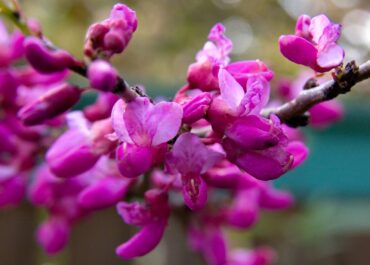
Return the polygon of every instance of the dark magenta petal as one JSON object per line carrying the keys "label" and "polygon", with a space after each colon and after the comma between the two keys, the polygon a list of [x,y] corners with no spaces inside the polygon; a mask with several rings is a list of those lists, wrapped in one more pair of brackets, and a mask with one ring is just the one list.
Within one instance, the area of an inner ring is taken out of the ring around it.
{"label": "dark magenta petal", "polygon": [[241,86],[242,86],[245,90],[248,79],[253,76],[260,76],[264,77],[267,81],[270,81],[274,76],[274,75],[273,71],[268,68],[266,64],[259,60],[251,60],[249,61],[241,61],[235,62],[230,64],[225,67],[228,72],[234,77]]}
{"label": "dark magenta petal", "polygon": [[68,131],[58,138],[58,140],[51,146],[46,155],[46,160],[52,172],[59,177],[63,177],[64,178],[76,176],[88,170],[94,166],[100,156],[95,153],[93,149],[90,141],[87,135],[75,129]]}
{"label": "dark magenta petal", "polygon": [[[254,177],[261,180],[270,180],[278,178],[289,170],[293,162],[293,156],[281,148],[279,147],[273,147],[263,151],[259,152],[255,151],[248,152],[236,159],[235,163],[248,173]],[[269,149],[274,149],[272,150],[271,154]]]}
{"label": "dark magenta petal", "polygon": [[264,149],[278,144],[279,140],[278,135],[274,134],[272,129],[272,125],[268,120],[256,115],[250,115],[238,118],[230,127],[230,128],[226,130],[225,135],[232,140],[242,148],[251,149]]}
{"label": "dark magenta petal", "polygon": [[25,41],[24,45],[25,49],[25,55],[29,63],[37,70],[43,73],[50,73],[62,71],[69,67],[73,66],[75,62],[73,58],[70,54],[65,51],[61,50],[53,50],[49,49],[43,41],[35,37],[28,37]]}
{"label": "dark magenta petal", "polygon": [[196,96],[187,102],[183,105],[183,120],[182,120],[184,123],[191,124],[203,118],[205,115],[208,109],[212,99],[212,95],[209,93],[205,92]]}
{"label": "dark magenta petal", "polygon": [[303,142],[299,141],[293,141],[289,143],[286,149],[287,151],[288,152],[293,155],[294,159],[291,169],[292,169],[298,166],[304,162],[307,157],[309,153],[309,149],[307,147]]}
{"label": "dark magenta petal", "polygon": [[317,50],[315,46],[304,38],[293,35],[284,35],[279,38],[279,44],[281,53],[288,59],[294,63],[303,65],[311,67],[316,67]]}
{"label": "dark magenta petal", "polygon": [[47,120],[54,118],[59,115],[66,111],[72,107],[77,103],[80,98],[81,90],[80,92],[79,88],[68,84],[62,84],[49,90],[35,101],[30,103],[18,111],[18,117],[22,120],[25,125],[35,125],[40,124]]}
{"label": "dark magenta petal", "polygon": [[129,181],[123,178],[111,177],[105,177],[85,189],[79,194],[78,198],[78,202],[83,208],[88,209],[95,210],[105,208],[113,205],[122,199],[128,190],[129,186]]}
{"label": "dark magenta petal", "polygon": [[116,157],[119,169],[122,175],[129,178],[134,178],[139,176],[147,171],[156,163],[162,160],[164,153],[166,150],[166,145],[162,145],[155,147],[145,147],[124,143],[117,148]]}
{"label": "dark magenta petal", "polygon": [[116,254],[120,257],[124,259],[130,259],[145,255],[154,249],[159,243],[163,236],[165,229],[167,225],[167,218],[160,218],[144,226],[143,226],[139,232],[137,233],[130,239],[116,248]]}

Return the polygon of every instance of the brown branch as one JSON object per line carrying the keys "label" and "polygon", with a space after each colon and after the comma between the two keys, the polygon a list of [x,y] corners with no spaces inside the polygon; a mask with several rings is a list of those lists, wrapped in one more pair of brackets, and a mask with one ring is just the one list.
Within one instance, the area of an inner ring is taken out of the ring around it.
{"label": "brown branch", "polygon": [[276,114],[280,118],[281,122],[293,127],[306,125],[308,121],[308,117],[305,112],[318,103],[330,100],[341,94],[347,93],[356,84],[366,79],[370,78],[370,60],[358,67],[352,62],[348,63],[344,69],[336,69],[336,71],[333,75],[333,80],[327,82],[315,87],[303,91],[294,99],[275,109],[267,109],[263,111],[263,114],[267,116],[272,113]]}

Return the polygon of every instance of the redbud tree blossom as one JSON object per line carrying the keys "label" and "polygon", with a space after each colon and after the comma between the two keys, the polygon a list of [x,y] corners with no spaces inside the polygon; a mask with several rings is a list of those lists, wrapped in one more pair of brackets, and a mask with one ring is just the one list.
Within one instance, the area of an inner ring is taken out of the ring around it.
{"label": "redbud tree blossom", "polygon": [[[370,77],[370,62],[357,66],[353,61],[343,68],[344,50],[337,43],[341,33],[341,25],[334,23],[324,13],[313,17],[302,15],[298,19],[294,35],[283,35],[276,42],[283,56],[294,63],[305,66],[306,70],[295,81],[276,75],[262,59],[234,61],[229,56],[234,44],[226,35],[227,29],[219,22],[211,28],[204,46],[196,53],[195,60],[184,74],[186,81],[171,101],[155,101],[148,97],[142,87],[129,85],[110,61],[112,57],[123,52],[134,36],[138,23],[135,11],[122,3],[115,4],[106,19],[94,23],[87,29],[82,53],[84,60],[77,58],[48,40],[35,20],[27,19],[21,11],[11,12],[13,8],[0,1],[3,13],[20,27],[12,33],[0,21],[0,101],[2,114],[0,120],[0,208],[15,206],[26,200],[34,206],[46,210],[47,216],[37,229],[36,239],[45,252],[51,255],[61,251],[67,246],[73,225],[99,210],[114,206],[125,224],[139,227],[138,233],[116,248],[116,254],[123,259],[132,259],[149,253],[161,242],[170,218],[180,218],[187,232],[189,247],[210,265],[265,265],[274,263],[276,255],[268,246],[256,246],[255,250],[241,246],[234,250],[228,242],[224,229],[249,230],[257,223],[263,210],[283,210],[294,205],[294,198],[289,192],[275,189],[272,181],[299,166],[310,153],[299,125],[326,127],[343,117],[343,107],[334,97],[348,92],[354,84]],[[72,110],[82,95],[92,89],[98,94],[97,102],[78,110]],[[88,87],[79,87],[67,78],[75,72],[88,80]],[[279,81],[273,86],[270,81],[274,78]],[[227,196],[209,196],[222,192]]]}

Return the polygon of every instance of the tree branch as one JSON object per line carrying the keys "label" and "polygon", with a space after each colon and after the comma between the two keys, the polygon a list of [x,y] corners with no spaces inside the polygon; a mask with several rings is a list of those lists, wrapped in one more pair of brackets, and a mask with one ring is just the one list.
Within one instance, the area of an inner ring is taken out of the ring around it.
{"label": "tree branch", "polygon": [[294,99],[274,109],[267,109],[262,112],[266,116],[272,113],[276,114],[280,118],[281,122],[293,127],[303,126],[308,120],[306,113],[310,108],[319,103],[330,100],[338,96],[338,95],[347,93],[356,84],[366,79],[370,78],[370,60],[358,67],[353,61],[348,63],[344,69],[336,69],[336,71],[333,75],[333,80],[327,82],[315,87],[303,91]]}

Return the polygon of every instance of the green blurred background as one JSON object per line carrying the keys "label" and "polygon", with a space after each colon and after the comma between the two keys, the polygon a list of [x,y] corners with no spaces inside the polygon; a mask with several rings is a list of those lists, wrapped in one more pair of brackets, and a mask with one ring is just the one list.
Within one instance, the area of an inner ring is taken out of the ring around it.
{"label": "green blurred background", "polygon": [[[136,10],[140,24],[129,46],[122,56],[116,56],[114,64],[130,83],[144,84],[150,96],[164,95],[170,98],[185,81],[187,68],[194,60],[196,52],[203,46],[210,28],[217,22],[223,22],[227,28],[227,34],[234,42],[233,60],[261,59],[277,73],[272,85],[282,76],[294,77],[302,68],[284,59],[279,52],[277,42],[279,35],[294,33],[295,20],[301,14],[317,15],[325,12],[332,20],[343,24],[343,33],[340,42],[345,48],[347,61],[355,59],[359,64],[370,58],[370,0],[155,0],[132,0],[123,2]],[[345,119],[326,130],[304,129],[311,152],[310,156],[303,166],[283,177],[277,182],[277,186],[293,191],[297,198],[297,207],[285,213],[269,213],[263,216],[262,221],[254,231],[241,234],[230,232],[233,239],[241,245],[269,243],[277,249],[280,257],[278,264],[291,265],[319,264],[332,265],[370,265],[370,82],[365,82],[353,89],[352,93],[340,98],[346,106]],[[90,24],[106,17],[115,1],[101,0],[20,0],[27,16],[38,19],[43,27],[44,34],[58,46],[70,51],[82,59],[82,49],[85,31]],[[104,222],[117,222],[113,211],[86,223],[102,235],[97,238],[85,231],[78,230],[81,237],[86,238],[83,244],[75,236],[67,255],[75,257],[74,261],[63,256],[51,259],[38,255],[37,261],[43,264],[94,264],[89,260],[78,256],[75,249],[86,243],[85,254],[101,248],[101,241],[105,239]],[[163,264],[164,247],[162,245],[156,252],[137,262],[140,264]],[[109,253],[99,264],[127,264],[116,260],[107,262],[114,249],[106,248]],[[121,231],[106,232],[113,236]]]}

